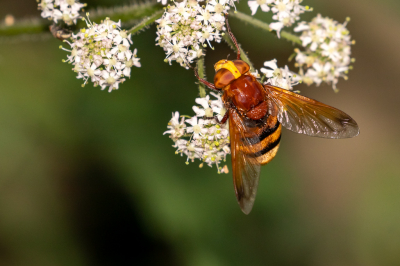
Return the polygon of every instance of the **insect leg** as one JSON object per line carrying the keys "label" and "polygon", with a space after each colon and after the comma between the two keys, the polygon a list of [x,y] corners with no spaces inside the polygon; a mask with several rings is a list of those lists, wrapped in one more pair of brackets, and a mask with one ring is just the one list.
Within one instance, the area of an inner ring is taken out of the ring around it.
{"label": "insect leg", "polygon": [[228,33],[235,45],[237,50],[237,58],[239,61],[240,57],[240,49],[238,45],[237,41],[232,32],[229,25],[228,21],[228,17],[227,15],[225,16],[226,20],[226,25]]}
{"label": "insect leg", "polygon": [[198,74],[196,67],[194,70],[195,75],[199,81],[205,85],[209,88],[217,91],[221,91],[220,90],[216,88],[214,84],[209,82],[204,79],[200,78]]}
{"label": "insect leg", "polygon": [[225,124],[227,120],[229,117],[229,113],[228,110],[220,121],[217,116],[209,117],[204,116],[200,118],[207,120],[210,120],[215,119],[215,121],[219,124]]}
{"label": "insect leg", "polygon": [[218,121],[218,118],[216,117],[217,122],[220,124],[225,124],[227,120],[229,117],[229,109],[228,109],[225,114],[221,121]]}
{"label": "insect leg", "polygon": [[229,117],[229,109],[228,109],[221,120],[218,119],[218,116],[209,117],[203,116],[202,119],[208,120],[215,119],[215,121],[219,124],[225,124],[227,120]]}

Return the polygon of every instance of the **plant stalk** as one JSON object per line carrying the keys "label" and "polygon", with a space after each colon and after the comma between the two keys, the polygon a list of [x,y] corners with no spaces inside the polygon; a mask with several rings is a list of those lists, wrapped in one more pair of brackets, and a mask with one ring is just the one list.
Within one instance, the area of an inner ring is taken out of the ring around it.
{"label": "plant stalk", "polygon": [[[197,60],[197,69],[199,77],[205,79],[205,69],[204,60],[204,56]],[[201,98],[207,97],[206,96],[206,90],[205,85],[201,82],[199,82],[199,94]]]}
{"label": "plant stalk", "polygon": [[[238,11],[236,12],[231,12],[230,11],[229,16],[234,17],[240,20],[252,25],[257,28],[262,29],[262,30],[271,32],[272,31],[268,24],[255,18],[251,16]],[[298,36],[290,33],[286,31],[282,30],[280,33],[280,36],[285,39],[292,42],[297,44],[302,45],[302,42]]]}

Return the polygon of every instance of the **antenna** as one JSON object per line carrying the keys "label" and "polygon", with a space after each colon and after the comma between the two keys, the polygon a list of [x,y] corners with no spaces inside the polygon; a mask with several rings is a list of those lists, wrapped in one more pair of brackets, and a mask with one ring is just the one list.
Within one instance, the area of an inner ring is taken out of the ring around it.
{"label": "antenna", "polygon": [[225,16],[226,20],[226,24],[228,33],[230,37],[234,43],[236,47],[237,51],[237,58],[239,61],[240,57],[240,49],[236,39],[231,31],[228,21],[228,17],[227,15]]}

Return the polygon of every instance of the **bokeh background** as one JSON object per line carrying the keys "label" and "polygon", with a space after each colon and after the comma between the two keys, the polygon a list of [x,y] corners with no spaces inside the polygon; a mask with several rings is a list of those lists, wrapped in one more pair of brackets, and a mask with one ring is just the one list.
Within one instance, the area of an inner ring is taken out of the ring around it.
{"label": "bokeh background", "polygon": [[[338,83],[339,93],[334,93],[330,86],[310,87],[298,85],[303,94],[348,112],[359,124],[362,133],[354,139],[330,140],[307,137],[284,130],[280,150],[275,160],[263,168],[256,202],[252,213],[247,216],[240,211],[234,195],[231,175],[218,175],[215,168],[198,168],[198,163],[185,165],[185,159],[174,154],[171,139],[162,135],[173,111],[193,115],[191,108],[198,93],[193,72],[163,63],[164,54],[161,48],[154,46],[155,26],[133,38],[143,67],[132,71],[132,78],[122,85],[120,90],[110,93],[88,85],[83,89],[68,65],[60,62],[67,54],[59,49],[60,41],[50,38],[33,38],[10,40],[0,44],[0,266],[109,265],[180,265],[207,266],[232,265],[383,266],[400,265],[400,90],[399,86],[400,60],[400,2],[396,0],[339,0],[335,1],[305,0],[315,11],[302,17],[307,21],[318,13],[343,22],[348,15],[352,19],[348,26],[352,36],[357,42],[352,51],[357,60],[347,82],[342,80]],[[283,67],[293,48],[290,43],[258,30],[235,19],[231,19],[231,28],[258,69],[265,60],[277,59]],[[17,18],[40,15],[34,0],[1,0],[0,5],[0,19],[11,13]],[[223,42],[207,54],[208,77],[213,77],[212,64],[232,53]],[[110,0],[88,1],[89,6],[108,6],[125,1]],[[245,1],[241,1],[239,9],[250,13]],[[258,14],[263,19],[269,16]]]}

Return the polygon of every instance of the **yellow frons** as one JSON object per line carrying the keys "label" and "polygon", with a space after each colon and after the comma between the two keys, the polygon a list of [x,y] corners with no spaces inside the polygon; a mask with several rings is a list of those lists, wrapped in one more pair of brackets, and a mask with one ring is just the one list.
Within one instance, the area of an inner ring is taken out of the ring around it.
{"label": "yellow frons", "polygon": [[223,68],[226,69],[232,73],[235,78],[236,79],[240,77],[241,75],[240,71],[237,68],[232,61],[226,60],[220,60],[214,65],[215,71],[217,71]]}

